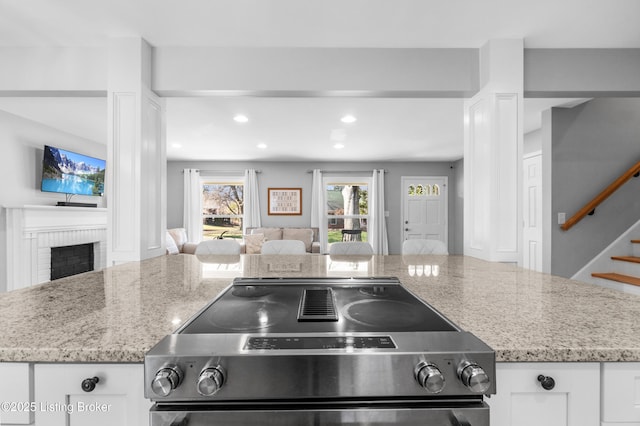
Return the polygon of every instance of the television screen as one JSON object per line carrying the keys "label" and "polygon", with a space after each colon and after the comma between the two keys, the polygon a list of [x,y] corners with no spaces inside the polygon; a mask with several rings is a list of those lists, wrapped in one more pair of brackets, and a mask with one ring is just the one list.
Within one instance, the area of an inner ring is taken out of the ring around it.
{"label": "television screen", "polygon": [[95,158],[68,151],[50,146],[44,146],[43,167],[41,190],[45,192],[54,192],[78,195],[102,196],[104,191],[105,171],[105,160]]}

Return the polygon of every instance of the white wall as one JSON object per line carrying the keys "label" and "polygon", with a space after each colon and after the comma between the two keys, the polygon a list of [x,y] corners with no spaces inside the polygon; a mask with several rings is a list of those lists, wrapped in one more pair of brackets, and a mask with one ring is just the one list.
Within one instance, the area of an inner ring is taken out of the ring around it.
{"label": "white wall", "polygon": [[[2,155],[0,157],[0,206],[43,205],[54,205],[59,201],[65,201],[65,194],[44,193],[40,191],[43,149],[44,145],[50,145],[95,157],[106,158],[106,145],[87,140],[2,111],[0,111],[0,146]],[[5,227],[6,217],[4,207],[0,214],[0,270],[6,270],[6,232]],[[106,207],[105,197],[74,196],[73,201],[97,203],[99,207]],[[6,285],[4,274],[0,274],[0,291],[5,291]]]}

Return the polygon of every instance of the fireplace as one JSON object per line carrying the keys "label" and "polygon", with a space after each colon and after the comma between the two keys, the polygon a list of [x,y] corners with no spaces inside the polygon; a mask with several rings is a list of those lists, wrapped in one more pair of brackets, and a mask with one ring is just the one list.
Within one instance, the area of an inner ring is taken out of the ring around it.
{"label": "fireplace", "polygon": [[94,244],[91,243],[57,247],[51,247],[51,267],[50,280],[54,280],[94,270]]}
{"label": "fireplace", "polygon": [[100,270],[106,266],[107,246],[107,208],[35,206],[24,206],[15,208],[6,208],[7,214],[6,230],[7,234],[7,291],[26,287],[51,280],[55,273],[51,272],[52,253],[54,248],[81,245],[91,246],[93,259],[91,270]]}

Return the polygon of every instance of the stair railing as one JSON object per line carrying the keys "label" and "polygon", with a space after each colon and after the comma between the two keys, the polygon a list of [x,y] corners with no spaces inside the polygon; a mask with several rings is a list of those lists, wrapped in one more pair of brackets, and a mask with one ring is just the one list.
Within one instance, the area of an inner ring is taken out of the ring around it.
{"label": "stair railing", "polygon": [[608,186],[581,209],[565,222],[561,227],[565,232],[576,224],[587,215],[594,215],[596,207],[597,207],[612,194],[624,184],[632,178],[640,176],[640,161],[639,161]]}

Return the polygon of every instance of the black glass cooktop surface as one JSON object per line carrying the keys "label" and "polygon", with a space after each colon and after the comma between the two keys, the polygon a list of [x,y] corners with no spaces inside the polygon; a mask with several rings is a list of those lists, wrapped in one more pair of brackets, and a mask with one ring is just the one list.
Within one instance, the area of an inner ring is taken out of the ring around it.
{"label": "black glass cooktop surface", "polygon": [[395,332],[458,331],[453,325],[425,303],[412,294],[396,281],[384,280],[379,282],[332,279],[319,280],[278,280],[268,281],[239,279],[197,316],[188,322],[179,332],[183,334],[224,333],[306,333],[341,332]]}

